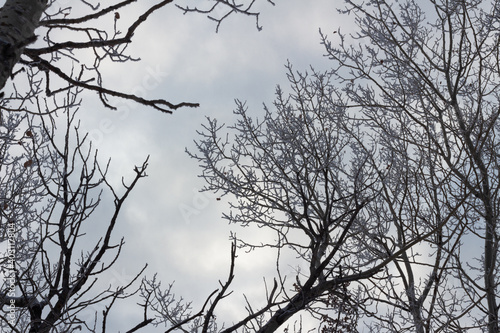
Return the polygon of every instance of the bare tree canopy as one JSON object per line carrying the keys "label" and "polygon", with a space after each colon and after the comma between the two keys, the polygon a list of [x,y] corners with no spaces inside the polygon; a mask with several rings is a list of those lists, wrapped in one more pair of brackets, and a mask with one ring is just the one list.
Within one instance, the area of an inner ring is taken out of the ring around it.
{"label": "bare tree canopy", "polygon": [[[186,13],[201,13],[216,22],[216,31],[226,17],[232,14],[243,14],[255,18],[257,28],[261,28],[259,24],[259,12],[254,10],[256,1],[245,1],[238,3],[231,1],[202,1],[192,8],[187,5],[171,0],[159,1],[151,5],[130,24],[124,33],[120,31],[117,24],[120,19],[120,9],[131,5],[138,0],[123,0],[103,8],[99,2],[94,5],[86,1],[77,1],[74,5],[79,9],[75,12],[71,6],[63,7],[55,0],[8,0],[0,10],[0,52],[0,90],[4,87],[8,79],[17,73],[13,73],[14,66],[20,62],[23,66],[21,70],[44,74],[45,95],[50,96],[71,87],[77,87],[96,92],[105,106],[114,110],[114,106],[108,103],[108,97],[112,96],[131,100],[167,113],[182,107],[198,107],[199,103],[187,102],[173,102],[163,99],[149,100],[133,94],[121,92],[108,87],[100,72],[100,66],[104,61],[123,62],[138,60],[126,54],[126,48],[132,41],[135,32],[153,15],[174,6]],[[115,21],[112,31],[98,28],[100,22],[104,23],[111,19]],[[93,62],[84,62],[88,50],[93,51]],[[62,60],[69,60],[69,65],[61,66]],[[61,41],[59,35],[69,39]],[[34,91],[38,95],[43,92]]]}
{"label": "bare tree canopy", "polygon": [[[118,288],[99,288],[98,278],[116,263],[125,242],[114,238],[123,205],[140,179],[146,176],[148,159],[134,168],[134,173],[118,188],[109,182],[108,166],[99,163],[88,137],[79,131],[77,112],[82,91],[95,91],[105,106],[113,108],[107,97],[125,98],[167,112],[196,103],[144,99],[107,88],[98,68],[103,60],[132,61],[124,52],[136,29],[157,11],[175,2],[171,0],[148,6],[122,36],[116,28],[104,32],[87,23],[113,14],[114,23],[121,18],[117,10],[135,1],[123,1],[102,9],[81,2],[90,13],[78,17],[64,7],[49,16],[46,9],[56,4],[32,2],[24,9],[35,28],[1,41],[4,59],[1,70],[15,88],[1,99],[0,185],[0,240],[10,244],[1,263],[7,275],[0,293],[0,329],[15,332],[107,331],[110,310],[119,300],[139,301],[137,323],[126,332],[154,329],[166,332],[297,332],[312,331],[301,324],[307,320],[318,332],[499,332],[499,272],[500,152],[496,132],[500,113],[499,68],[500,5],[497,1],[345,1],[338,14],[354,18],[356,31],[344,35],[344,29],[320,32],[320,39],[331,62],[330,71],[296,71],[289,62],[286,73],[290,88],[277,87],[274,103],[255,113],[245,102],[237,101],[233,122],[227,125],[208,116],[189,155],[199,163],[205,189],[228,200],[230,208],[222,217],[235,227],[254,227],[272,238],[253,241],[233,233],[227,278],[195,308],[162,282],[157,275],[145,278],[141,266],[130,280]],[[264,292],[259,302],[245,294],[238,318],[219,318],[218,312],[224,302],[231,302],[238,270],[238,251],[266,251],[261,260],[272,260],[276,271],[264,276]],[[244,14],[253,18],[260,29],[256,1],[208,1],[175,3],[184,13],[205,13],[218,27],[229,14]],[[104,190],[114,203],[97,228],[93,214],[104,197]],[[94,55],[92,66],[75,66],[74,51],[91,50]],[[87,38],[55,42],[54,33],[60,29],[84,34]],[[103,304],[104,310],[85,319],[82,312],[95,304]],[[30,86],[21,94],[14,82],[24,77]],[[20,24],[8,19],[8,6],[0,18],[10,20],[5,26]],[[98,238],[88,234],[89,227],[99,229]],[[44,30],[42,40],[31,37]],[[18,63],[22,71],[11,73]],[[23,1],[8,1],[18,7]]]}
{"label": "bare tree canopy", "polygon": [[[462,332],[469,331],[498,332],[499,273],[499,158],[497,136],[499,109],[499,4],[480,1],[348,1],[340,13],[353,16],[359,29],[347,36],[340,30],[320,34],[333,68],[325,73],[297,73],[287,66],[292,93],[286,94],[279,87],[273,108],[266,108],[263,116],[253,118],[244,103],[238,103],[236,111],[237,121],[227,127],[210,118],[200,134],[197,153],[191,153],[200,163],[207,190],[230,195],[231,212],[224,216],[232,223],[268,228],[276,232],[276,243],[254,244],[234,238],[242,248],[272,247],[277,249],[277,276],[281,278],[280,264],[285,251],[293,251],[309,269],[297,271],[297,282],[281,279],[266,306],[242,321],[248,331],[273,332],[293,314],[305,310],[317,317],[324,332],[368,331],[373,332]],[[347,309],[352,309],[346,317],[354,322],[348,327],[342,327],[336,319]]]}
{"label": "bare tree canopy", "polygon": [[[105,107],[114,109],[109,97],[122,98],[168,113],[178,108],[199,106],[191,102],[170,102],[164,98],[150,99],[112,89],[101,71],[103,64],[111,62],[123,63],[138,60],[127,54],[127,46],[133,42],[134,35],[152,16],[168,9],[207,14],[217,20],[216,29],[230,13],[241,13],[259,17],[251,2],[244,9],[233,2],[217,1],[218,16],[212,13],[213,1],[199,3],[208,10],[187,9],[172,0],[141,2],[140,10],[122,33],[124,19],[120,15],[121,10],[138,2],[134,0],[119,1],[103,6],[98,2],[74,1],[70,4],[58,1],[22,0],[7,0],[0,10],[0,86],[2,93],[0,100],[0,241],[1,247],[0,332],[88,332],[107,331],[110,309],[118,301],[143,295],[148,286],[143,274],[146,266],[137,268],[135,275],[118,287],[104,284],[102,278],[116,263],[122,251],[124,240],[119,231],[120,214],[129,195],[146,173],[149,157],[133,169],[131,177],[123,178],[121,186],[113,186],[108,175],[110,162],[102,163],[87,133],[81,130],[79,114],[84,91],[96,92]],[[138,308],[137,324],[124,329],[134,332],[151,324],[155,318],[148,315],[152,303],[146,299]],[[106,198],[105,211],[96,212]]]}

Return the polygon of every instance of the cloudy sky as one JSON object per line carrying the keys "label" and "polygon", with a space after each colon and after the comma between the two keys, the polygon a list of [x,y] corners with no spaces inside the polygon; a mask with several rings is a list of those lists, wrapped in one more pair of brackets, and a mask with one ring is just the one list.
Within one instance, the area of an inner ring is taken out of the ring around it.
{"label": "cloudy sky", "polygon": [[[223,22],[216,35],[214,22],[199,14],[183,14],[171,4],[159,11],[138,29],[127,53],[142,60],[135,63],[105,63],[102,68],[104,84],[114,89],[135,93],[147,98],[163,98],[172,102],[197,102],[202,105],[196,109],[184,108],[169,116],[153,109],[121,101],[113,101],[119,110],[114,111],[104,108],[93,94],[86,94],[81,110],[82,126],[90,135],[99,151],[102,162],[111,157],[110,180],[118,186],[122,176],[133,177],[133,165],[140,165],[149,154],[148,178],[142,180],[129,198],[123,213],[116,240],[123,234],[126,244],[121,260],[110,274],[111,283],[124,283],[147,262],[149,267],[146,273],[151,277],[156,271],[165,284],[175,281],[175,292],[200,305],[227,275],[230,245],[229,234],[231,230],[254,239],[268,236],[227,224],[220,216],[228,208],[225,199],[218,201],[215,195],[197,192],[203,185],[197,163],[185,154],[185,148],[194,149],[193,142],[207,115],[230,124],[233,118],[234,99],[246,100],[250,109],[257,115],[262,111],[262,102],[271,105],[276,85],[288,86],[284,66],[289,60],[297,71],[305,71],[311,65],[318,69],[327,69],[329,64],[320,41],[318,29],[331,36],[333,31],[352,25],[352,17],[338,15],[335,8],[342,3],[329,0],[275,0],[275,6],[260,0],[262,32],[256,30],[254,18],[233,15]],[[222,303],[221,310],[230,320],[238,320],[236,310],[243,311],[242,295],[244,291],[251,298],[260,299],[264,296],[263,277],[272,279],[275,263],[259,252],[248,254],[240,253],[236,265],[235,292],[232,300]],[[155,1],[144,0],[121,11],[118,25],[124,32],[128,23]],[[108,201],[99,213],[105,216],[112,203]],[[140,316],[130,321],[137,324]],[[116,329],[129,329],[120,324]]]}
{"label": "cloudy sky", "polygon": [[[83,105],[84,126],[98,145],[101,157],[112,157],[112,177],[117,185],[122,174],[132,176],[132,168],[150,155],[149,177],[142,181],[129,199],[124,211],[121,231],[126,236],[126,246],[122,259],[110,278],[120,281],[129,278],[141,267],[142,262],[149,262],[148,275],[158,272],[165,284],[175,281],[175,292],[198,305],[227,277],[230,245],[229,234],[231,230],[254,239],[269,236],[237,228],[221,218],[222,212],[227,210],[226,200],[217,201],[215,195],[198,193],[204,182],[197,177],[200,172],[196,162],[187,156],[185,148],[192,149],[196,134],[207,116],[217,118],[222,122],[231,123],[235,98],[246,100],[249,107],[256,115],[262,111],[262,102],[271,105],[276,85],[287,85],[284,65],[290,60],[296,70],[307,70],[311,65],[318,69],[327,69],[329,64],[321,45],[318,28],[330,35],[352,18],[338,16],[333,1],[327,0],[278,0],[275,7],[262,1],[260,22],[264,30],[257,31],[253,17],[231,16],[221,26],[216,35],[214,22],[198,14],[185,15],[173,6],[166,6],[138,30],[128,51],[131,55],[142,58],[140,62],[105,66],[102,74],[113,88],[140,94],[149,98],[164,98],[174,103],[183,101],[198,102],[202,105],[196,109],[181,109],[170,115],[130,103],[117,102],[118,111],[114,112],[104,108],[91,98]],[[234,321],[244,308],[242,294],[246,293],[251,299],[262,300],[264,295],[263,277],[271,280],[274,275],[275,261],[263,253],[256,252],[246,255],[241,252],[237,261],[234,298],[221,304],[222,315]],[[136,5],[121,13],[122,20],[135,17],[142,6]]]}

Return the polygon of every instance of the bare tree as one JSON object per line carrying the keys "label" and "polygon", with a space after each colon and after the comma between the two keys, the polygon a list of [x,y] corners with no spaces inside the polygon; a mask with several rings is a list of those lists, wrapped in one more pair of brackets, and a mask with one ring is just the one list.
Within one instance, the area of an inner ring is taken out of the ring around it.
{"label": "bare tree", "polygon": [[[5,148],[3,163],[5,177],[2,188],[2,223],[3,235],[7,234],[9,255],[3,258],[2,263],[6,276],[0,299],[3,308],[9,307],[7,314],[2,316],[1,328],[15,332],[24,332],[28,326],[30,332],[49,332],[55,330],[71,331],[78,327],[86,327],[90,332],[95,330],[92,324],[81,320],[79,313],[91,304],[129,297],[128,288],[142,273],[142,269],[129,285],[121,286],[116,291],[111,289],[94,291],[95,278],[110,268],[116,260],[123,244],[123,240],[116,242],[112,237],[123,203],[140,178],[146,175],[147,160],[140,166],[135,168],[135,177],[124,185],[123,193],[117,193],[109,184],[106,177],[107,169],[100,166],[94,151],[85,144],[86,136],[80,137],[77,124],[74,123],[79,90],[75,88],[67,91],[65,109],[52,112],[43,117],[36,115],[22,115],[28,126],[27,130],[19,136],[19,123],[10,121],[9,116],[17,120],[18,113],[9,113],[3,119],[6,129],[18,134],[4,141]],[[114,197],[114,209],[97,240],[91,245],[92,237],[86,236],[84,245],[79,241],[93,228],[100,228],[88,220],[100,203],[103,186],[109,188]],[[54,122],[65,127],[65,131],[55,131]],[[109,253],[112,257],[108,263],[103,262],[103,257]],[[16,150],[16,144],[21,146],[17,155],[9,158]],[[145,318],[143,323],[150,321]]]}
{"label": "bare tree", "polygon": [[[73,86],[96,92],[105,106],[114,109],[108,101],[108,97],[112,96],[131,100],[167,113],[182,107],[198,107],[199,103],[185,102],[172,103],[164,99],[149,100],[139,96],[114,90],[108,87],[100,72],[100,66],[104,61],[123,62],[136,60],[125,52],[127,47],[132,41],[135,32],[146,22],[149,17],[173,4],[185,13],[192,12],[205,14],[217,23],[217,31],[222,21],[232,14],[244,14],[255,18],[256,24],[259,29],[259,12],[254,9],[256,1],[204,1],[197,7],[191,8],[187,5],[171,0],[159,1],[149,7],[130,24],[123,34],[120,29],[120,9],[133,4],[137,0],[123,0],[102,9],[99,3],[93,4],[82,0],[72,6],[62,7],[54,0],[7,0],[0,12],[0,32],[3,37],[0,41],[1,54],[0,63],[0,90],[4,87],[9,77],[15,74],[14,66],[19,63],[23,65],[21,71],[34,71],[44,74],[45,94],[49,96]],[[99,29],[99,20],[105,22],[113,19],[114,25],[111,31]],[[85,57],[79,54],[89,50],[95,55],[89,63],[83,61]],[[87,14],[75,16],[74,6],[78,7],[79,12],[86,8]],[[64,36],[68,39],[61,42],[59,36]],[[69,60],[64,67],[59,64],[65,63],[60,60]],[[271,0],[266,1],[274,5]]]}
{"label": "bare tree", "polygon": [[[405,243],[396,241],[398,226],[391,220],[380,220],[373,212],[381,213],[383,201],[389,186],[387,179],[392,171],[385,165],[379,166],[380,156],[374,154],[375,145],[362,133],[366,127],[362,121],[352,118],[348,107],[341,103],[339,92],[330,82],[332,74],[313,72],[312,77],[294,73],[290,65],[288,75],[293,92],[287,97],[279,87],[273,109],[266,108],[262,118],[251,118],[244,103],[238,102],[236,111],[237,123],[226,128],[213,119],[208,119],[197,145],[199,152],[189,154],[200,162],[207,185],[204,190],[233,195],[234,201],[230,201],[231,212],[224,216],[229,222],[245,226],[252,225],[271,230],[276,234],[275,242],[254,244],[232,236],[241,248],[252,249],[267,247],[277,249],[277,270],[274,285],[268,289],[266,305],[258,310],[247,304],[248,316],[230,327],[218,330],[224,332],[241,331],[273,332],[300,311],[307,311],[325,324],[325,331],[355,331],[361,306],[358,293],[350,286],[382,277],[389,264],[409,251],[417,244],[435,235],[443,223],[429,226],[405,237]],[[280,268],[293,262],[281,262],[283,256],[296,257],[297,275],[287,278]],[[348,321],[342,323],[326,314],[334,307]],[[174,327],[186,321],[178,319]]]}
{"label": "bare tree", "polygon": [[[496,133],[497,128],[499,71],[498,64],[498,3],[477,1],[430,1],[426,3],[407,1],[398,5],[387,1],[363,4],[348,0],[346,12],[353,13],[360,28],[354,38],[359,41],[359,45],[349,45],[344,34],[331,43],[323,34],[323,39],[348,106],[356,111],[356,117],[366,123],[384,157],[381,163],[389,166],[390,179],[401,183],[400,188],[384,189],[384,202],[389,209],[380,216],[398,224],[398,245],[422,230],[439,227],[439,232],[417,249],[406,253],[395,262],[395,270],[389,273],[392,280],[376,281],[377,293],[373,294],[367,287],[367,297],[391,304],[392,309],[385,318],[378,313],[378,327],[393,330],[413,329],[419,332],[444,331],[461,331],[476,328],[489,332],[499,332],[498,315],[498,159]],[[415,251],[422,251],[427,254],[419,259]]]}
{"label": "bare tree", "polygon": [[[268,288],[267,305],[257,310],[248,303],[249,315],[233,326],[212,331],[246,331],[273,332],[295,313],[306,310],[317,317],[325,331],[366,329],[382,332],[462,332],[474,330],[499,332],[498,277],[499,159],[497,135],[499,110],[499,4],[479,1],[378,1],[360,2],[347,0],[341,13],[354,15],[359,31],[349,36],[337,30],[330,39],[322,32],[321,37],[332,63],[332,70],[324,74],[314,72],[310,81],[305,74],[287,72],[293,92],[288,96],[279,89],[273,110],[267,108],[261,117],[250,117],[244,103],[237,102],[237,122],[227,128],[209,118],[198,142],[198,153],[190,154],[200,162],[207,190],[231,195],[231,212],[224,216],[229,222],[244,226],[255,225],[276,232],[276,243],[255,244],[233,237],[239,246],[249,249],[268,247],[277,249],[277,276],[274,287]],[[293,250],[299,260],[297,280],[293,286],[280,271],[283,252]],[[354,323],[345,327],[337,326],[339,315]]]}
{"label": "bare tree", "polygon": [[[103,9],[88,7],[92,14],[71,18],[69,9],[62,8],[52,15],[31,16],[35,34],[45,29],[44,46],[29,33],[2,42],[4,60],[1,70],[19,82],[23,77],[28,88],[23,94],[17,84],[2,100],[1,238],[9,244],[1,263],[8,277],[1,290],[2,329],[38,332],[104,329],[114,301],[139,295],[143,314],[130,333],[153,323],[166,326],[167,332],[275,332],[297,314],[307,312],[324,332],[355,331],[363,327],[372,331],[461,332],[473,330],[499,332],[498,277],[499,152],[496,135],[499,106],[498,3],[477,1],[378,1],[360,2],[348,0],[342,13],[354,15],[359,32],[347,36],[336,30],[330,38],[322,32],[322,41],[333,64],[330,72],[295,73],[288,64],[289,94],[277,88],[275,103],[258,117],[251,117],[245,103],[237,102],[235,123],[227,127],[209,118],[199,136],[198,151],[189,153],[200,162],[207,190],[230,196],[231,211],[223,217],[239,226],[255,226],[275,233],[274,241],[253,243],[234,234],[228,276],[197,311],[174,295],[171,284],[164,289],[156,277],[140,280],[142,270],[129,283],[117,288],[97,289],[92,279],[114,265],[123,243],[111,239],[122,204],[145,172],[148,160],[135,169],[135,175],[121,190],[110,187],[105,166],[101,166],[78,128],[76,113],[82,89],[95,91],[105,106],[112,107],[108,96],[127,98],[166,112],[195,104],[144,99],[108,89],[98,69],[101,61],[132,61],[124,52],[134,32],[150,15],[174,1],[164,1],[150,7],[131,24],[123,38],[115,27],[110,33],[86,25],[89,21],[111,16],[116,24],[120,18],[118,9],[134,1],[124,1]],[[232,293],[237,247],[249,250],[264,248],[276,250],[276,271],[259,307],[248,302],[243,306],[247,314],[230,325],[217,320],[217,307]],[[176,4],[186,12],[208,13],[218,26],[230,13],[243,13],[259,19],[253,2],[206,1],[206,7]],[[100,203],[100,187],[107,188],[115,203],[101,237],[81,244],[92,213]],[[58,59],[74,60],[74,51],[93,49],[95,62],[76,71],[59,65]],[[89,38],[83,41],[52,42],[59,29],[82,32]],[[105,304],[104,312],[92,320],[84,320],[81,311],[96,303]],[[284,264],[297,267],[293,277],[284,273]],[[221,6],[226,9],[220,17],[212,14]],[[26,10],[38,14],[41,7],[37,5]],[[64,132],[55,132],[55,123],[62,125]],[[103,263],[106,253],[116,256]],[[0,19],[8,17],[7,6]],[[18,63],[22,71],[11,70]],[[11,308],[21,312],[12,316]]]}
{"label": "bare tree", "polygon": [[[134,168],[130,179],[123,179],[121,188],[113,187],[108,174],[109,161],[103,164],[87,135],[81,131],[78,111],[86,105],[81,96],[84,91],[94,91],[105,107],[114,108],[110,97],[127,99],[166,113],[182,107],[197,107],[198,103],[184,102],[173,103],[163,99],[149,99],[112,89],[100,70],[102,64],[109,62],[127,62],[136,60],[126,52],[135,32],[154,14],[171,6],[175,11],[173,0],[152,2],[122,31],[120,12],[125,6],[133,6],[134,0],[119,1],[105,6],[87,1],[75,1],[65,8],[62,2],[38,0],[7,0],[0,12],[0,84],[2,91],[0,104],[0,262],[2,281],[0,288],[0,331],[41,332],[106,331],[112,307],[117,301],[133,297],[144,291],[149,280],[143,280],[144,267],[139,267],[135,276],[120,285],[100,285],[98,278],[103,276],[116,264],[124,243],[119,230],[119,215],[129,194],[146,174],[148,158]],[[139,308],[136,326],[125,328],[129,332],[134,332],[154,322],[148,311],[153,306],[148,299]],[[259,13],[253,12],[253,1],[243,9],[236,2],[217,2],[219,7],[229,6],[224,15],[217,20],[217,27],[230,13],[243,13],[257,17]],[[110,209],[95,214],[104,199],[111,200]],[[113,22],[111,29],[104,29],[106,22]],[[202,12],[210,14],[210,9]]]}

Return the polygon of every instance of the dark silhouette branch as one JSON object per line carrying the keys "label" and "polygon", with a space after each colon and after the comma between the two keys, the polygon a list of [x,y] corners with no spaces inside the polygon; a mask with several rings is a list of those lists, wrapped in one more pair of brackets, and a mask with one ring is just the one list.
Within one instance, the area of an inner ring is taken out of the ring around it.
{"label": "dark silhouette branch", "polygon": [[176,104],[171,103],[163,99],[149,100],[143,98],[132,94],[128,94],[104,88],[100,86],[87,83],[89,81],[79,81],[70,77],[60,69],[49,62],[36,56],[32,56],[33,64],[41,69],[48,70],[66,81],[71,85],[97,92],[101,98],[101,101],[108,107],[112,109],[117,109],[109,104],[104,100],[104,95],[108,95],[122,98],[135,101],[140,104],[153,107],[155,109],[167,113],[172,113],[173,110],[183,107],[199,107],[198,103],[183,102]]}

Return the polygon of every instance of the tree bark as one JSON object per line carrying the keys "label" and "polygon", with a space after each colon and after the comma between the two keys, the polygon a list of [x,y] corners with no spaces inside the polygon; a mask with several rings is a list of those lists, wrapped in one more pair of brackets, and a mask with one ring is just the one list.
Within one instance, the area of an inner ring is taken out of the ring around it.
{"label": "tree bark", "polygon": [[37,39],[34,32],[39,25],[41,16],[47,7],[47,0],[7,0],[5,4],[0,10],[0,89],[3,89],[9,77],[11,76],[14,65],[18,62],[25,47]]}

